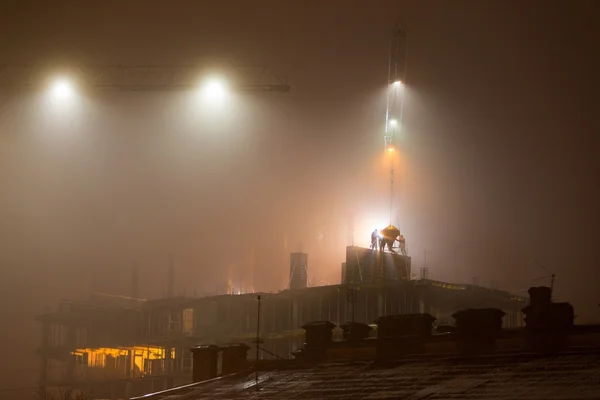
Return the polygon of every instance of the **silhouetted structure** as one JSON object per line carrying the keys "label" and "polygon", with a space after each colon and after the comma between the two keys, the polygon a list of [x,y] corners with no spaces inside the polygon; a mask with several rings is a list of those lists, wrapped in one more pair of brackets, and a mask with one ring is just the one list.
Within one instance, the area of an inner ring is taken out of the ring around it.
{"label": "silhouetted structure", "polygon": [[[544,348],[532,347],[528,337],[530,329],[502,329],[503,311],[491,308],[471,308],[454,313],[456,328],[452,333],[434,334],[432,326],[436,318],[428,314],[395,315],[378,318],[377,337],[352,338],[346,335],[343,340],[333,340],[336,325],[327,320],[304,324],[306,340],[302,348],[295,352],[293,360],[261,360],[254,363],[252,372],[244,369],[245,347],[236,353],[237,366],[233,375],[227,375],[223,369],[220,380],[207,380],[167,391],[147,394],[144,399],[206,400],[247,398],[249,389],[260,385],[260,398],[275,399],[296,397],[333,399],[364,398],[392,399],[401,398],[448,398],[495,399],[521,398],[544,399],[553,398],[586,399],[600,397],[600,325],[564,327],[563,323],[535,325],[540,338],[551,337],[558,331],[563,333],[567,339],[564,346],[549,356]],[[532,288],[532,306],[548,308],[551,304],[546,288]],[[206,374],[206,363],[200,359],[197,366],[203,374],[197,373],[194,365],[194,376],[205,375],[211,379],[215,374]],[[214,349],[210,362],[216,366],[218,348],[212,345]],[[344,324],[345,333],[350,324]]]}
{"label": "silhouetted structure", "polygon": [[289,289],[302,289],[308,287],[308,254],[299,252],[297,253],[290,253],[290,270]]}
{"label": "silhouetted structure", "polygon": [[[538,351],[555,352],[564,348],[567,344],[567,334],[573,328],[574,322],[574,309],[570,303],[556,303],[552,302],[552,292],[551,288],[545,287],[531,287],[528,292],[530,296],[530,304],[522,310],[525,315],[524,321],[525,321],[530,346]],[[547,333],[552,331],[552,335]]]}
{"label": "silhouetted structure", "polygon": [[378,283],[386,281],[406,280],[411,278],[411,259],[401,255],[354,246],[347,246],[346,251],[345,273],[343,273],[342,283],[348,284],[352,283],[363,284]]}
{"label": "silhouetted structure", "polygon": [[[253,348],[256,335],[256,294],[241,294],[190,298],[178,297],[145,301],[121,296],[95,295],[88,301],[61,304],[59,311],[37,317],[42,326],[42,343],[38,350],[40,358],[40,382],[49,387],[91,387],[97,396],[109,397],[110,393],[131,396],[192,382],[192,353],[188,350],[200,344],[215,344],[221,349],[225,344],[242,343]],[[285,358],[302,348],[303,332],[300,327],[313,321],[327,321],[346,330],[346,335],[357,346],[356,355],[374,353],[377,346],[365,345],[359,325],[349,328],[345,323],[352,320],[352,308],[356,324],[370,324],[384,316],[403,314],[430,314],[433,318],[447,319],[458,310],[477,307],[497,308],[505,311],[504,327],[517,327],[521,319],[521,310],[526,304],[525,299],[517,298],[505,292],[467,285],[459,285],[427,280],[392,280],[374,284],[319,286],[267,294],[263,300],[261,317],[261,348]],[[219,370],[226,369],[223,350],[218,350]],[[355,302],[350,304],[345,300],[349,289],[353,290]],[[342,339],[341,329],[335,328],[334,339]],[[274,359],[269,353],[263,352],[261,358]]]}

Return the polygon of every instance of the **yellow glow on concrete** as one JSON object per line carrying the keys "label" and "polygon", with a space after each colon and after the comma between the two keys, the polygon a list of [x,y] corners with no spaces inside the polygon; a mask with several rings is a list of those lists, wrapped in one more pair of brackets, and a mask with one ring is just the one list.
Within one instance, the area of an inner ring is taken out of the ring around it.
{"label": "yellow glow on concrete", "polygon": [[[134,365],[144,375],[149,374],[146,361],[151,360],[162,360],[166,359],[167,353],[167,349],[163,347],[149,346],[133,346],[129,347],[109,348],[89,348],[77,349],[70,354],[78,356],[83,356],[87,353],[87,366],[91,368],[103,368],[107,366],[107,360],[109,357],[114,358],[131,356],[132,360],[130,367],[133,373]],[[171,359],[175,358],[175,350],[171,348]]]}

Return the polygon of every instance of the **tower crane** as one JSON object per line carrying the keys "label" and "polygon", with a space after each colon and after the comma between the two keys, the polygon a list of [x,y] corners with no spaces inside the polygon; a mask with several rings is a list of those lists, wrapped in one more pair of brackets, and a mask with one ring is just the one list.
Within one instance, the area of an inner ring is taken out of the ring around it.
{"label": "tower crane", "polygon": [[[89,65],[79,64],[67,70],[68,75],[87,86],[96,89],[113,89],[129,91],[167,91],[193,89],[199,86],[198,78],[203,68],[197,65]],[[232,83],[233,88],[239,91],[264,92],[289,92],[290,87],[286,79],[275,74],[269,67],[262,65],[233,65],[225,68],[224,73]],[[8,90],[13,89],[35,88],[40,86],[52,71],[58,69],[39,63],[37,64],[0,64],[0,89]],[[60,73],[65,73],[64,69],[60,69]]]}
{"label": "tower crane", "polygon": [[[392,221],[394,205],[394,155],[399,149],[398,145],[399,137],[403,127],[402,121],[403,117],[404,89],[406,74],[407,50],[407,42],[405,30],[400,25],[393,33],[390,43],[387,90],[387,97],[384,140],[386,152],[390,155],[390,207],[389,212],[390,222],[388,227],[382,231],[384,238],[390,236],[389,240],[393,243],[400,233],[399,229],[392,225]],[[404,240],[403,236],[400,236],[401,250]],[[388,245],[391,251],[392,246]]]}
{"label": "tower crane", "polygon": [[[406,72],[406,56],[407,50],[406,33],[400,26],[392,36],[390,44],[389,67],[387,89],[387,99],[384,142],[385,140],[385,148],[388,152],[392,153],[398,150],[398,137],[402,129],[404,94],[404,87]],[[390,157],[390,224],[392,223],[394,174],[394,157]]]}

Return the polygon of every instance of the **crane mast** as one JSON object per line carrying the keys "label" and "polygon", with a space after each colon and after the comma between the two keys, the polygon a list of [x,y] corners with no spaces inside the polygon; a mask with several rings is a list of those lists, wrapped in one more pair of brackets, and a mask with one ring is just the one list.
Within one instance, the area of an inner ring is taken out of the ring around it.
{"label": "crane mast", "polygon": [[390,44],[389,64],[387,88],[387,100],[385,122],[385,132],[384,139],[386,152],[388,152],[390,157],[390,226],[392,224],[394,197],[394,153],[399,149],[398,146],[399,137],[402,131],[402,126],[404,95],[404,88],[406,73],[407,48],[406,33],[402,27],[398,27],[394,32],[391,39]]}

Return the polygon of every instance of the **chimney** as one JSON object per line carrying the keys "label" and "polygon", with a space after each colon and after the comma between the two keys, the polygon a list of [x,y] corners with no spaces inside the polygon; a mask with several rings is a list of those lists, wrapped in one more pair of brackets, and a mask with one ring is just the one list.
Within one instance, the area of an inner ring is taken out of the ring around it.
{"label": "chimney", "polygon": [[552,301],[551,297],[552,293],[551,288],[542,286],[540,287],[531,287],[528,291],[530,298],[530,305],[535,308],[542,309],[548,307]]}
{"label": "chimney", "polygon": [[297,358],[305,358],[313,360],[321,360],[325,358],[327,347],[332,343],[333,329],[337,326],[329,321],[316,321],[305,324],[301,328],[305,330],[305,335],[306,339],[303,347],[298,351],[294,352],[294,356]]}
{"label": "chimney", "polygon": [[306,342],[307,347],[314,347],[329,345],[332,341],[333,329],[337,326],[329,321],[314,321],[316,322],[311,322],[304,325],[301,328],[305,330]]}
{"label": "chimney", "polygon": [[377,342],[377,357],[380,359],[396,359],[407,355],[423,353],[425,350],[425,343],[432,334],[432,325],[436,318],[428,314],[410,314],[406,315],[401,315],[387,316],[378,318],[376,322],[378,327]]}
{"label": "chimney", "polygon": [[574,314],[574,310],[571,304],[567,303],[554,303],[551,299],[551,289],[547,287],[533,287],[528,290],[530,297],[530,304],[521,310],[526,314],[525,321],[527,330],[547,331],[568,330],[573,326]]}
{"label": "chimney", "polygon": [[202,345],[190,349],[193,355],[193,368],[192,375],[194,384],[195,383],[211,379],[217,377],[217,362],[219,347],[212,345]]}
{"label": "chimney", "polygon": [[495,342],[502,329],[502,320],[505,313],[501,309],[468,309],[457,312],[453,314],[456,324],[456,332],[458,336],[458,349],[461,354],[466,355],[486,354],[493,353],[495,349]]}
{"label": "chimney", "polygon": [[530,297],[530,304],[521,310],[525,315],[525,322],[526,326],[528,347],[536,352],[543,353],[550,353],[559,351],[563,349],[567,346],[567,337],[568,333],[574,324],[574,309],[570,303],[554,303],[551,298],[552,292],[551,288],[547,287],[533,287],[528,290]]}
{"label": "chimney", "polygon": [[245,344],[228,344],[230,345],[221,346],[222,356],[222,374],[226,375],[240,371],[246,369],[248,366],[247,353],[250,347]]}

